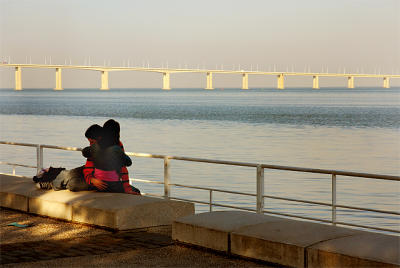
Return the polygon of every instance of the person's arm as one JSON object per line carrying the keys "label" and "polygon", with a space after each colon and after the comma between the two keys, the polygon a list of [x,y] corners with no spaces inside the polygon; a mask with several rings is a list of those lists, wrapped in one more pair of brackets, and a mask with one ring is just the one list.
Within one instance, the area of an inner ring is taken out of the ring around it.
{"label": "person's arm", "polygon": [[129,183],[129,174],[127,169],[124,165],[124,167],[122,167],[120,171],[121,181],[123,184],[124,189],[125,193],[133,194],[137,194],[131,190],[133,189]]}
{"label": "person's arm", "polygon": [[98,189],[101,190],[105,190],[107,187],[107,183],[101,180],[94,177],[91,180],[91,185],[92,185]]}
{"label": "person's arm", "polygon": [[[141,195],[138,193],[133,191],[131,186],[129,183],[129,176],[128,169],[125,167],[127,166],[123,166],[120,171],[121,181],[122,181],[125,193],[137,195]],[[124,149],[124,147],[121,141],[120,140],[119,145],[123,152],[125,152]],[[132,162],[128,155],[127,157],[128,157],[130,162],[128,166],[129,166],[133,163]]]}
{"label": "person's arm", "polygon": [[124,147],[121,141],[119,141],[119,145],[124,152],[125,152]]}
{"label": "person's arm", "polygon": [[125,193],[135,194],[137,194],[133,192],[131,187],[129,183],[129,176],[127,168],[128,165],[129,167],[132,163],[132,161],[129,156],[127,156],[120,148],[121,156],[121,157],[123,161],[123,165],[120,170],[120,175],[121,181],[123,184],[124,189]]}
{"label": "person's arm", "polygon": [[130,166],[132,165],[132,161],[130,157],[127,155],[125,153],[124,147],[121,141],[119,141],[119,146],[124,154],[124,166]]}
{"label": "person's arm", "polygon": [[87,160],[83,169],[83,172],[85,180],[87,184],[91,185],[91,181],[94,176],[94,172],[95,166],[94,168],[94,163],[91,159],[87,159]]}
{"label": "person's arm", "polygon": [[86,163],[83,169],[83,172],[86,183],[95,187],[100,190],[103,190],[107,188],[107,184],[104,182],[94,177],[94,169],[95,169],[93,161],[91,159],[87,159]]}
{"label": "person's arm", "polygon": [[127,155],[125,153],[121,147],[117,146],[113,146],[111,150],[112,150],[113,161],[120,166],[130,166],[132,165],[132,161],[130,157]]}
{"label": "person's arm", "polygon": [[124,166],[130,166],[132,165],[132,161],[130,157],[124,153],[123,152],[124,156],[123,154],[124,160]]}

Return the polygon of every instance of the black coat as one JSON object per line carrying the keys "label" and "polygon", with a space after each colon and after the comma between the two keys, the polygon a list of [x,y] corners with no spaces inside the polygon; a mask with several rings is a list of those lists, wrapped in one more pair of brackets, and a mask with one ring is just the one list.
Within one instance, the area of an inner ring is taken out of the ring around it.
{"label": "black coat", "polygon": [[94,163],[95,168],[107,171],[116,170],[118,173],[123,166],[131,166],[132,162],[129,156],[126,155],[120,146],[116,145],[110,146],[106,148],[101,148],[98,144],[94,144],[90,146],[83,149],[82,152],[83,156],[87,158],[92,158]]}

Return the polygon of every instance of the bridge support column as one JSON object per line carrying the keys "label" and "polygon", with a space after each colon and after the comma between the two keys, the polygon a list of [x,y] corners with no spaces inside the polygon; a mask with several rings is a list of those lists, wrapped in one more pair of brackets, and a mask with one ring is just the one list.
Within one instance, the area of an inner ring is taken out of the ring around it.
{"label": "bridge support column", "polygon": [[242,89],[245,90],[249,89],[248,86],[248,75],[247,73],[243,73],[242,78]]}
{"label": "bridge support column", "polygon": [[22,78],[21,80],[22,72],[22,68],[18,66],[16,67],[15,68],[15,90],[22,90]]}
{"label": "bridge support column", "polygon": [[207,72],[207,81],[206,88],[204,88],[208,90],[212,90],[214,89],[213,86],[212,78],[212,74],[211,72]]}
{"label": "bridge support column", "polygon": [[386,88],[390,88],[390,82],[389,77],[384,77],[383,80],[383,87]]}
{"label": "bridge support column", "polygon": [[276,77],[278,78],[277,81],[277,88],[280,89],[284,89],[284,75],[282,74],[280,74]]}
{"label": "bridge support column", "polygon": [[56,68],[56,85],[54,89],[55,90],[63,90],[62,85],[61,69],[62,68]]}
{"label": "bridge support column", "polygon": [[108,72],[109,71],[101,71],[101,86],[100,90],[109,90]]}
{"label": "bridge support column", "polygon": [[319,76],[313,76],[313,89],[317,89],[321,88],[319,86]]}
{"label": "bridge support column", "polygon": [[171,89],[170,86],[170,73],[166,72],[167,73],[163,73],[163,88],[161,89],[165,90],[169,90]]}
{"label": "bridge support column", "polygon": [[354,77],[352,76],[350,77],[348,77],[348,88],[354,88]]}

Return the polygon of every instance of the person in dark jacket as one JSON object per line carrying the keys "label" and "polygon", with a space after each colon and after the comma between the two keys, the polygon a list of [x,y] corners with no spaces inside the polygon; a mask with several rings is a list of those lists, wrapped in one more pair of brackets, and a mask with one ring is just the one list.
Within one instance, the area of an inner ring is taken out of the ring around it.
{"label": "person in dark jacket", "polygon": [[83,149],[82,153],[84,157],[88,158],[92,158],[94,163],[95,169],[95,177],[99,179],[103,179],[102,171],[113,171],[108,174],[117,176],[117,180],[119,178],[118,171],[124,166],[131,166],[132,162],[129,156],[127,156],[119,145],[113,145],[104,147],[97,143],[92,145]]}
{"label": "person in dark jacket", "polygon": [[93,184],[97,189],[98,191],[113,192],[136,194],[140,194],[139,190],[129,184],[128,172],[125,166],[130,166],[132,163],[131,159],[125,153],[121,142],[120,141],[120,128],[119,123],[112,119],[110,119],[103,125],[101,139],[96,143],[83,149],[82,153],[85,158],[91,159],[93,171],[88,177],[85,173],[85,178],[89,177],[91,181],[95,180],[99,187]]}

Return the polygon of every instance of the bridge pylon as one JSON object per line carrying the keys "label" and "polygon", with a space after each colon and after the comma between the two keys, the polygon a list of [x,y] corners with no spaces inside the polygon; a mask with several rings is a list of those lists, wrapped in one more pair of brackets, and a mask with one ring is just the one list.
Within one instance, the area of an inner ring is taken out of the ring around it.
{"label": "bridge pylon", "polygon": [[214,89],[213,86],[212,76],[212,72],[207,72],[207,78],[206,82],[207,80],[206,88],[204,89],[208,90],[212,90]]}
{"label": "bridge pylon", "polygon": [[164,74],[163,72],[163,88],[161,89],[165,90],[169,90],[171,89],[170,86],[170,74],[169,72],[165,72]]}
{"label": "bridge pylon", "polygon": [[101,71],[101,88],[99,89],[104,90],[109,90],[108,72],[108,71]]}
{"label": "bridge pylon", "polygon": [[245,90],[249,89],[248,84],[248,75],[247,73],[243,73],[242,78],[242,89]]}
{"label": "bridge pylon", "polygon": [[15,67],[15,90],[22,90],[22,68],[20,66],[16,66],[18,67]]}
{"label": "bridge pylon", "polygon": [[56,68],[56,84],[54,90],[63,90],[62,85],[61,68]]}
{"label": "bridge pylon", "polygon": [[280,89],[284,89],[284,76],[283,74],[279,74],[277,77],[277,88]]}
{"label": "bridge pylon", "polygon": [[321,88],[319,86],[319,76],[313,76],[313,89],[317,89]]}
{"label": "bridge pylon", "polygon": [[383,87],[386,88],[390,88],[390,82],[389,77],[384,77],[383,80]]}
{"label": "bridge pylon", "polygon": [[353,89],[354,87],[354,76],[349,76],[348,79],[348,86],[346,86],[350,89]]}

